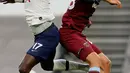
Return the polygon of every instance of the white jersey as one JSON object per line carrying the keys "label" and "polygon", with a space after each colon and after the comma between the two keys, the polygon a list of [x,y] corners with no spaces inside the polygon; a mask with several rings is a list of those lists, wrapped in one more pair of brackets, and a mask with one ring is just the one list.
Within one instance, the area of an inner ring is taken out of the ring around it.
{"label": "white jersey", "polygon": [[38,25],[44,23],[48,21],[51,21],[55,18],[52,12],[51,13],[50,5],[50,1],[48,0],[26,0],[25,3],[25,9],[27,24],[28,22],[29,26],[34,25]]}

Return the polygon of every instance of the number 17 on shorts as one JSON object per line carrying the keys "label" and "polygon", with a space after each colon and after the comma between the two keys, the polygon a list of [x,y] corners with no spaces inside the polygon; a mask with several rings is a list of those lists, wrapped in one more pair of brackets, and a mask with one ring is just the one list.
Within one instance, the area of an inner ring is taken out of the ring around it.
{"label": "number 17 on shorts", "polygon": [[41,43],[37,43],[37,41],[32,47],[31,51],[35,51],[39,48],[43,46]]}

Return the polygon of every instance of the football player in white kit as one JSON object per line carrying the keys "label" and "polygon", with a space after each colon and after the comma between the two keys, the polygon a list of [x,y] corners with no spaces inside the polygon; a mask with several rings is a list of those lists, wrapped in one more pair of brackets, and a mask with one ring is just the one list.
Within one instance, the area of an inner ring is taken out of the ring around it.
{"label": "football player in white kit", "polygon": [[[57,44],[58,46],[59,40],[59,34],[58,29],[52,21],[55,18],[53,14],[50,9],[50,4],[49,0],[26,0],[25,3],[25,12],[26,20],[28,24],[31,29],[31,30],[34,35],[34,44],[27,52],[22,62],[19,67],[19,72],[22,73],[29,73],[32,68],[37,64],[40,62],[42,64],[42,68],[46,70],[52,70],[53,67],[51,65],[53,65],[53,61],[55,54]],[[47,68],[48,64],[50,64],[50,65],[48,65],[52,67],[48,67]],[[46,68],[48,69],[45,69]]]}

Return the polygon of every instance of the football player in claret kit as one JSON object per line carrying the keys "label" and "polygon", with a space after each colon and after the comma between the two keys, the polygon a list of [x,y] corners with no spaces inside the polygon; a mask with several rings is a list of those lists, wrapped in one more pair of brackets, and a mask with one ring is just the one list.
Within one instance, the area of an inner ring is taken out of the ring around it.
{"label": "football player in claret kit", "polygon": [[[89,72],[87,73],[110,73],[111,67],[111,62],[106,55],[91,42],[87,39],[86,40],[86,36],[82,34],[82,30],[83,31],[85,27],[90,27],[92,23],[91,22],[89,19],[95,11],[95,10],[99,4],[100,0],[72,0],[72,2],[71,2],[69,7],[68,8],[68,9],[64,15],[63,14],[62,21],[62,26],[59,31],[60,31],[60,42],[65,49],[67,49],[67,51],[71,52],[80,59],[89,64],[90,68],[89,67]],[[118,8],[121,8],[121,2],[118,0],[103,0],[105,1],[112,5],[117,5]]]}

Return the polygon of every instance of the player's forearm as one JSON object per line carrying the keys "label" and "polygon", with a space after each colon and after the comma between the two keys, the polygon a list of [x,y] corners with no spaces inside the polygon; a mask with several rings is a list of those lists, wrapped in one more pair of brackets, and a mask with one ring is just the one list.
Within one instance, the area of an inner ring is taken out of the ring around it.
{"label": "player's forearm", "polygon": [[123,7],[122,6],[121,2],[118,0],[103,0],[112,5],[115,5],[119,8]]}
{"label": "player's forearm", "polygon": [[112,5],[122,6],[120,5],[122,5],[120,1],[121,0],[103,0]]}

